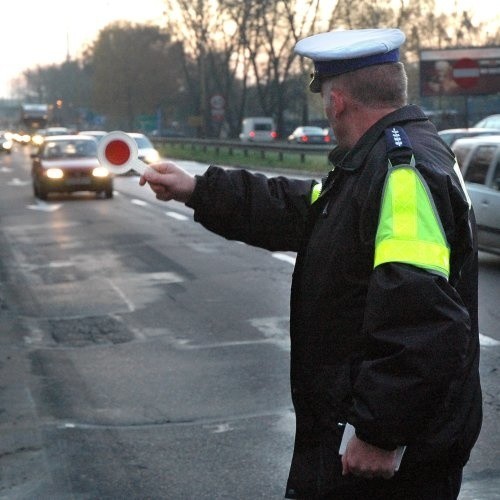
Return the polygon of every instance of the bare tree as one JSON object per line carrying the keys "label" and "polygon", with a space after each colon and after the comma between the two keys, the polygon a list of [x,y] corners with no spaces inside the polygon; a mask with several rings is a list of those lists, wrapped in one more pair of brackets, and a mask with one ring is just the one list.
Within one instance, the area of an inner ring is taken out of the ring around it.
{"label": "bare tree", "polygon": [[199,117],[198,123],[201,135],[218,135],[220,127],[219,116],[212,116],[210,106],[210,98],[215,95],[220,95],[230,104],[225,107],[226,114],[234,115],[234,108],[229,100],[235,92],[235,83],[240,79],[237,71],[240,66],[240,45],[238,37],[234,37],[236,30],[236,24],[239,20],[239,15],[234,19],[230,18],[221,7],[219,2],[214,0],[165,0],[166,9],[165,13],[168,29],[176,39],[182,42],[183,48],[182,68],[186,83],[188,92],[195,105],[195,111]]}
{"label": "bare tree", "polygon": [[[291,76],[299,75],[304,70],[304,62],[294,54],[293,47],[299,39],[315,32],[320,0],[270,0],[259,2],[248,0],[245,3],[247,11],[246,23],[240,25],[240,37],[243,42],[245,53],[252,71],[250,78],[256,89],[261,108],[266,115],[273,116],[277,119],[278,131],[282,134],[285,128],[284,115],[291,98],[296,100],[296,96],[290,95],[292,87],[288,84]],[[302,119],[308,120],[307,100],[302,92],[299,97],[302,104]]]}
{"label": "bare tree", "polygon": [[[292,72],[298,74],[302,62],[293,54],[293,47],[298,39],[314,31],[320,0],[266,0],[258,2],[251,0],[196,0],[166,0],[167,16],[170,26],[180,21],[183,28],[177,34],[183,41],[186,53],[185,72],[189,86],[197,86],[200,112],[204,124],[208,123],[207,100],[209,91],[216,92],[218,88],[228,100],[227,113],[232,136],[236,131],[247,107],[250,87],[255,88],[259,105],[263,113],[276,117],[279,130],[283,128],[283,117],[287,102],[287,81]],[[196,74],[189,73],[191,66],[188,61],[195,61]]]}

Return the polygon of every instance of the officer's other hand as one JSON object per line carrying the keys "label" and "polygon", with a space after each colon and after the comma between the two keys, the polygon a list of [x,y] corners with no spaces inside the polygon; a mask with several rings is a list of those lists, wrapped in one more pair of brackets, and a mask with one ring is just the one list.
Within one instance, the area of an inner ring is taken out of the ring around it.
{"label": "officer's other hand", "polygon": [[342,475],[346,475],[352,473],[353,475],[369,479],[377,477],[388,479],[394,476],[396,461],[396,450],[390,451],[379,448],[363,441],[354,435],[349,442],[342,458],[342,462],[343,468]]}
{"label": "officer's other hand", "polygon": [[172,162],[167,161],[149,165],[145,171],[141,176],[138,183],[143,187],[147,182],[155,193],[157,199],[164,201],[174,200],[182,202],[186,202],[193,193],[196,182],[194,176]]}

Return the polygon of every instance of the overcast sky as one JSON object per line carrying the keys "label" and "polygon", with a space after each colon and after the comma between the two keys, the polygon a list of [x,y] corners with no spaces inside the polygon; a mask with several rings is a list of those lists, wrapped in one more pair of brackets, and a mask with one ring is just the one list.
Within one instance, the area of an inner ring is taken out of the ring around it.
{"label": "overcast sky", "polygon": [[[12,80],[22,74],[24,70],[38,65],[61,64],[69,53],[71,57],[78,57],[86,45],[96,39],[99,31],[111,22],[120,19],[141,23],[150,21],[156,24],[161,22],[164,4],[162,0],[22,0],[17,2],[2,0],[0,35],[0,97],[10,97]],[[443,8],[448,1],[452,10],[457,4],[461,10],[466,9],[479,19],[488,19],[498,28],[500,21],[500,2],[496,0],[436,0],[436,4]],[[335,4],[335,0],[321,0],[325,8]]]}
{"label": "overcast sky", "polygon": [[151,21],[157,24],[161,21],[164,4],[163,0],[23,0],[16,2],[3,0],[0,16],[1,21],[0,32],[0,97],[9,97],[11,86],[11,80],[21,74],[25,69],[48,64],[64,62],[69,51],[70,57],[78,57],[85,45],[95,40],[99,31],[112,21],[122,19],[139,23]]}

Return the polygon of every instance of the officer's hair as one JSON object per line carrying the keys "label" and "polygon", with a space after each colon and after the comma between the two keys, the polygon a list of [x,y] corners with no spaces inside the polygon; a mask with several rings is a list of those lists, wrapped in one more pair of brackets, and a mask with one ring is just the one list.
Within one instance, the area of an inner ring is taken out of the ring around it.
{"label": "officer's hair", "polygon": [[393,107],[398,108],[407,104],[407,77],[404,65],[400,62],[370,66],[334,77],[334,81],[333,86],[341,88],[348,92],[353,99],[365,106],[372,108],[380,108]]}

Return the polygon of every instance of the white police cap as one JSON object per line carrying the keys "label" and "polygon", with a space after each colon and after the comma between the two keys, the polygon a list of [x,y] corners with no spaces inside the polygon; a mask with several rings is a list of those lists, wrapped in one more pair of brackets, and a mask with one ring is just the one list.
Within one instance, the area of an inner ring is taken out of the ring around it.
{"label": "white police cap", "polygon": [[340,30],[314,35],[299,41],[294,48],[297,54],[313,59],[315,70],[309,87],[312,92],[320,93],[322,79],[342,74],[368,66],[395,62],[399,62],[399,48],[405,40],[405,34],[400,29],[362,29],[358,30]]}

